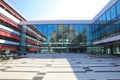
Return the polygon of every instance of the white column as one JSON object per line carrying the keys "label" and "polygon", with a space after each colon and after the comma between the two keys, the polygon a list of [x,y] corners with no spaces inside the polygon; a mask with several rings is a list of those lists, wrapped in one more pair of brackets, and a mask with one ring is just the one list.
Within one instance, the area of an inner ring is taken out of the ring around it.
{"label": "white column", "polygon": [[117,46],[117,54],[120,54],[119,50],[120,50],[119,46],[118,48]]}

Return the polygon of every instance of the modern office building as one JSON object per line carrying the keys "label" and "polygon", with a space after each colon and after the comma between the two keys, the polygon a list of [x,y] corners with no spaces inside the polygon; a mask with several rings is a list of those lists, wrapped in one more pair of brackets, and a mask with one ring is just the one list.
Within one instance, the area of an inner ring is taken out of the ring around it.
{"label": "modern office building", "polygon": [[[79,30],[83,24],[84,24],[85,30],[81,31],[81,32],[79,31],[79,33],[76,37],[75,35],[72,42],[73,44],[71,48],[69,43],[69,49],[75,52],[82,52],[81,49],[84,49],[82,50],[88,53],[99,53],[116,54],[120,54],[120,41],[119,43],[120,39],[120,0],[112,0],[95,16],[92,20],[88,21],[82,21],[84,20],[74,21],[76,20],[70,21],[71,20],[67,21],[36,21],[28,22],[30,21],[24,22],[24,21],[20,23],[23,24],[36,25],[36,24],[40,26],[48,24],[49,28],[45,28],[50,30],[52,29],[54,29],[49,26],[51,23],[53,25],[59,24],[60,26],[60,24],[76,26],[77,28],[77,25],[80,27],[75,30]],[[87,50],[83,50],[85,49],[79,47],[83,46],[82,47],[84,46],[85,48],[85,45]],[[85,39],[81,39],[84,36],[82,35],[86,35],[87,36],[83,38]],[[81,43],[84,44],[84,45],[79,44]],[[55,36],[55,35],[56,34],[52,35]],[[81,34],[82,36],[80,36]],[[59,39],[58,37],[57,39]],[[79,40],[80,38],[81,40]],[[77,44],[76,42],[77,40]],[[86,40],[86,44],[85,42]],[[79,41],[81,42],[78,42]]]}
{"label": "modern office building", "polygon": [[[116,54],[120,54],[120,0],[111,0],[95,17],[91,20],[53,20],[33,21],[26,21],[14,8],[9,5],[9,3],[4,0],[0,0],[0,4],[1,8],[0,12],[0,20],[1,25],[0,29],[2,32],[0,39],[1,46],[9,46],[6,48],[14,49],[16,49],[12,51],[31,52],[52,52],[54,53],[59,52],[57,53],[66,52],[76,52],[99,53]],[[9,36],[5,35],[5,32],[10,35]],[[3,48],[5,47],[1,47],[1,49]],[[13,47],[8,47],[11,46]]]}
{"label": "modern office building", "polygon": [[[85,51],[82,51],[78,48],[82,48],[85,44],[86,46],[85,38],[83,41],[82,39],[86,37],[84,37],[85,33],[85,27],[86,25],[85,24],[90,22],[88,21],[74,21],[74,20],[70,23],[69,19],[67,22],[67,20],[62,21],[56,20],[58,21],[53,21],[49,20],[51,21],[39,21],[39,24],[36,25],[36,21],[35,24],[32,24],[35,22],[33,21],[27,21],[27,25],[34,25],[37,29],[39,30],[47,36],[47,40],[44,46],[45,47],[41,47],[42,53],[65,53],[63,52],[67,53],[71,53],[78,52],[76,53],[83,52]],[[26,20],[24,24],[24,22],[19,23],[22,25],[26,25]],[[82,38],[76,41],[76,39],[80,38],[80,37]]]}
{"label": "modern office building", "polygon": [[96,14],[96,17],[91,21],[93,21],[92,25],[89,25],[88,27],[89,29],[88,40],[91,44],[91,48],[87,48],[89,49],[88,52],[93,53],[99,53],[114,54],[120,54],[120,0],[112,0],[108,3],[109,4],[105,6],[100,13],[99,12],[97,16]]}
{"label": "modern office building", "polygon": [[44,45],[42,44],[45,42],[45,38],[46,38],[44,34],[39,31],[33,26],[23,26],[19,25],[19,22],[22,21],[26,21],[26,20],[17,10],[12,7],[12,5],[10,5],[10,3],[5,0],[0,0],[0,50],[8,49],[13,52],[25,53],[26,52],[39,52],[40,49],[39,48]]}

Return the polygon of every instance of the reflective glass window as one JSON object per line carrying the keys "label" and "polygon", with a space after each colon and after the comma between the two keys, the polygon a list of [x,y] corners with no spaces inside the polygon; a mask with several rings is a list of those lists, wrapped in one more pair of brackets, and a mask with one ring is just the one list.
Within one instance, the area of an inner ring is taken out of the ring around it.
{"label": "reflective glass window", "polygon": [[111,11],[111,19],[115,19],[116,17],[116,12],[115,5],[110,9]]}
{"label": "reflective glass window", "polygon": [[102,18],[101,16],[99,19],[100,24],[102,24],[103,19]]}
{"label": "reflective glass window", "polygon": [[35,25],[36,28],[41,32],[47,36],[47,40],[48,42],[53,41],[53,42],[66,41],[64,42],[72,40],[73,38],[79,34],[84,31],[85,24],[42,24],[40,25]]}
{"label": "reflective glass window", "polygon": [[106,23],[106,14],[103,14],[102,19],[103,19],[103,23]]}
{"label": "reflective glass window", "polygon": [[118,1],[116,5],[117,11],[117,16],[120,16],[120,1]]}
{"label": "reflective glass window", "polygon": [[106,13],[106,16],[107,22],[111,20],[110,11],[109,9]]}

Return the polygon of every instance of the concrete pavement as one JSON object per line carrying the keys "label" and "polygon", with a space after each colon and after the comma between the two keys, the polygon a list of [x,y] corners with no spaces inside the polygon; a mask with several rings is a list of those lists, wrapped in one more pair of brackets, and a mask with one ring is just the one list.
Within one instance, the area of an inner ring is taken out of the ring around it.
{"label": "concrete pavement", "polygon": [[5,62],[1,62],[0,65],[0,80],[120,80],[120,59],[119,57],[111,56],[97,56],[85,54],[79,54],[75,53],[71,54],[67,53],[63,53],[61,54],[30,54],[26,55],[26,58],[16,59],[11,62],[9,61]]}

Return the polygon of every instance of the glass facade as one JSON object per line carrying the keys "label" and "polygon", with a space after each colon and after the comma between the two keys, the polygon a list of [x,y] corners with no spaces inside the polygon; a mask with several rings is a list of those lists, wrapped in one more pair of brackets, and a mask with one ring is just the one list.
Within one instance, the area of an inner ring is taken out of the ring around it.
{"label": "glass facade", "polygon": [[[85,25],[84,24],[41,24],[41,25],[35,25],[36,28],[47,36],[47,42],[49,42],[51,38],[51,35],[53,34],[53,32],[55,32],[55,31],[61,31],[61,33],[65,33],[64,31],[68,30],[70,34],[70,30],[74,30],[75,31],[75,34],[74,35],[78,35],[83,29]],[[63,32],[62,32],[63,31]],[[67,33],[67,32],[66,32]],[[67,35],[67,34],[66,35]]]}
{"label": "glass facade", "polygon": [[[35,27],[47,37],[46,42],[40,48],[42,54],[42,52],[49,53],[54,53],[59,52],[57,53],[66,52],[80,52],[95,53],[99,53],[116,54],[120,54],[120,47],[119,40],[120,39],[116,40],[117,39],[115,38],[120,36],[120,2],[119,0],[114,4],[107,10],[101,15],[91,24],[40,24],[32,25]],[[37,35],[35,31],[28,27],[27,30]],[[37,40],[29,36],[25,36],[29,39],[34,40],[32,41],[37,41]],[[34,47],[36,45],[30,44],[27,45],[30,46]],[[40,37],[39,34],[38,36]],[[114,41],[109,41],[112,40]]]}
{"label": "glass facade", "polygon": [[116,4],[116,7],[118,19],[120,19],[120,2],[119,0]]}
{"label": "glass facade", "polygon": [[[6,7],[4,7],[8,5],[2,5],[1,10],[3,10],[5,13],[4,8],[9,14],[10,15],[5,15],[3,12],[0,16],[0,33],[1,33],[0,37],[1,42],[0,43],[2,47],[6,47],[6,45],[9,49],[11,46],[15,48],[13,51],[16,52],[18,51],[22,53],[23,52],[32,52],[49,53],[53,53],[72,52],[78,52],[99,53],[116,54],[120,54],[120,38],[119,40],[120,34],[120,0],[119,0],[114,4],[107,10],[94,21],[93,23],[89,24],[90,23],[82,24],[74,24],[74,21],[71,25],[68,21],[68,24],[62,24],[61,22],[57,24],[45,24],[27,25],[27,24],[22,26],[18,25],[19,23],[16,24],[15,22],[10,20],[9,17],[11,15],[15,16],[13,17],[14,19],[18,17],[17,21],[18,20],[22,21],[26,21],[25,20],[22,16],[18,15],[18,13],[13,10],[14,11],[9,12],[9,8]],[[10,13],[14,12],[17,14],[12,14]]]}
{"label": "glass facade", "polygon": [[[92,46],[94,42],[100,42],[101,40],[101,43],[94,45],[94,47],[92,48],[91,48],[90,47],[88,52],[91,52],[99,53],[99,48],[100,50],[101,48],[100,53],[115,54],[120,54],[119,50],[120,48],[119,40],[115,40],[117,38],[114,36],[119,36],[120,34],[120,1],[118,0],[118,2],[117,2],[112,6],[103,14],[91,25],[89,25],[89,32],[88,32],[90,37],[87,37],[90,39],[88,39],[91,43]],[[114,41],[109,42],[109,40],[112,40]],[[91,51],[89,50],[91,49],[92,50]],[[106,39],[110,39],[108,40]],[[112,38],[113,36],[113,39]]]}
{"label": "glass facade", "polygon": [[83,31],[84,31],[86,25],[84,24],[42,24],[40,25],[34,25],[37,29],[46,35],[47,39],[46,43],[45,44],[43,48],[42,46],[42,50],[44,50],[41,52],[54,52],[52,53],[57,52],[59,53],[64,52],[68,52],[73,51],[69,49],[77,48],[79,47],[73,46],[71,46],[75,44],[73,43],[78,44],[82,43],[78,41],[75,43],[74,39],[77,37],[78,37],[77,40],[81,37],[79,36],[82,32]]}

